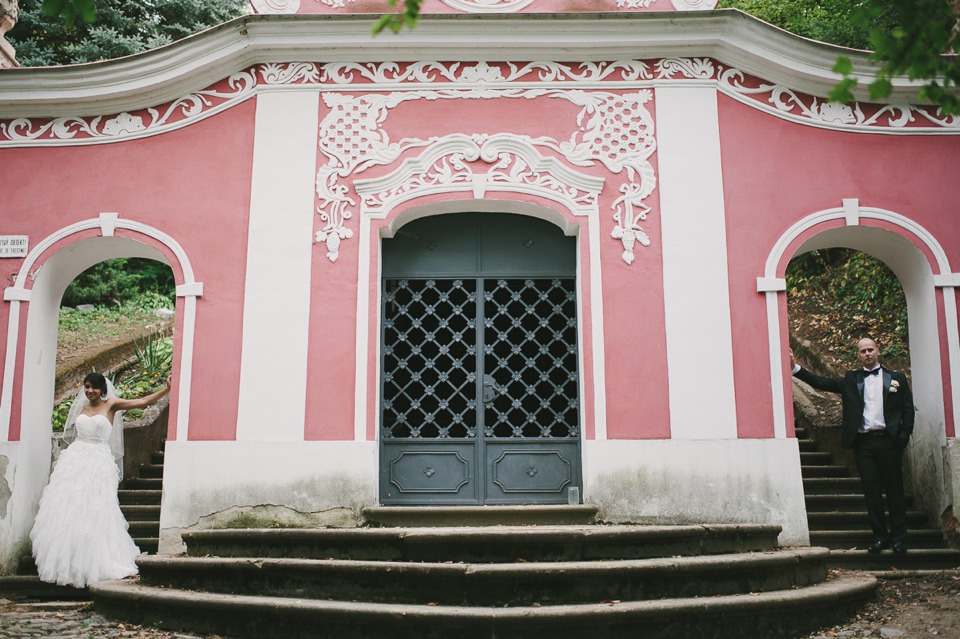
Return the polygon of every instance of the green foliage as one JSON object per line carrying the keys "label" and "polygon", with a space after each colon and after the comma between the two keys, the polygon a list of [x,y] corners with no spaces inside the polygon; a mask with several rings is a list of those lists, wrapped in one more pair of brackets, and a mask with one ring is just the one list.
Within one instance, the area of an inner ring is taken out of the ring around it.
{"label": "green foliage", "polygon": [[[373,35],[378,35],[385,27],[395,33],[399,33],[401,29],[405,26],[412,29],[416,26],[420,11],[422,0],[404,0],[404,8],[402,12],[383,15],[377,20],[372,29]],[[388,6],[392,7],[396,6],[397,0],[387,0]]]}
{"label": "green foliage", "polygon": [[[99,305],[111,303],[117,305],[135,302],[141,310],[153,310],[164,306],[172,308],[171,299],[175,292],[175,284],[172,271],[168,266],[158,261],[139,258],[118,258],[98,263],[83,272],[67,287],[61,303],[66,306],[75,306],[81,304],[90,304]],[[158,307],[158,296],[165,301]],[[144,297],[145,292],[154,294]]]}
{"label": "green foliage", "polygon": [[[852,23],[863,26],[868,24],[882,12],[893,13],[896,25],[891,29],[870,28],[871,59],[882,63],[876,78],[869,86],[870,98],[875,101],[889,97],[893,87],[891,80],[899,75],[926,82],[919,90],[918,99],[938,104],[944,114],[960,114],[960,63],[955,55],[942,55],[956,52],[960,6],[951,0],[866,0],[851,16]],[[849,77],[852,68],[841,71],[845,78],[830,94],[830,99],[847,103],[853,100],[852,89],[856,87],[856,80]]]}
{"label": "green foliage", "polygon": [[72,26],[76,17],[81,17],[85,22],[90,23],[94,22],[96,18],[96,9],[94,0],[43,0],[42,10],[45,15],[52,17],[61,16],[68,26]]}
{"label": "green foliage", "polygon": [[74,397],[54,405],[52,417],[53,432],[62,432],[65,426],[69,411],[74,400]]}
{"label": "green foliage", "polygon": [[128,55],[164,45],[243,14],[248,4],[243,0],[78,0],[20,0],[20,12],[17,26],[6,36],[16,49],[18,61],[24,66],[44,66],[88,62]]}
{"label": "green foliage", "polygon": [[[889,96],[893,87],[891,80],[899,75],[926,83],[919,89],[918,99],[939,105],[945,114],[960,114],[960,60],[954,55],[943,55],[956,51],[960,5],[956,0],[720,0],[717,6],[738,8],[760,19],[798,35],[842,46],[873,51],[871,59],[881,62],[881,67],[869,88],[871,100],[881,100]],[[833,70],[844,77],[829,93],[829,100],[846,103],[854,100],[853,91],[859,82],[851,76],[854,69],[849,57],[840,56]]]}
{"label": "green foliage", "polygon": [[155,382],[162,375],[168,375],[171,369],[173,350],[173,338],[159,338],[152,335],[148,335],[138,340],[135,337],[134,342],[138,364],[142,378]]}
{"label": "green foliage", "polygon": [[808,252],[791,260],[786,272],[787,292],[792,304],[799,304],[806,308],[810,324],[820,334],[824,346],[851,365],[856,365],[854,344],[860,338],[870,336],[878,342],[885,357],[897,357],[907,353],[909,340],[906,303],[901,284],[892,271],[882,262],[865,253],[839,248]]}
{"label": "green foliage", "polygon": [[737,8],[766,22],[800,36],[851,48],[870,49],[870,28],[892,29],[894,25],[889,12],[882,12],[874,16],[867,24],[854,24],[851,19],[860,4],[860,0],[720,0],[716,8]]}

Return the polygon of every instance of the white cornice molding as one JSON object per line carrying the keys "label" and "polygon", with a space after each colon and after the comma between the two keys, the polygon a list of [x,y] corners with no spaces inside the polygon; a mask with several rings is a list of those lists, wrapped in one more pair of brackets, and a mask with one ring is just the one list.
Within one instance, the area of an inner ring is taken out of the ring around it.
{"label": "white cornice molding", "polygon": [[[7,69],[0,74],[0,118],[85,116],[133,110],[172,101],[190,91],[198,91],[255,63],[296,61],[369,62],[435,60],[456,61],[521,61],[550,60],[567,62],[662,58],[671,56],[710,57],[768,81],[816,96],[824,96],[839,78],[830,70],[840,53],[852,58],[864,85],[871,77],[875,65],[867,60],[867,54],[800,38],[734,10],[718,10],[710,12],[640,12],[576,14],[542,14],[424,15],[415,29],[398,34],[369,35],[374,15],[275,15],[245,16],[152,51],[110,61],[61,67]],[[916,84],[904,79],[897,82],[890,102],[916,102]]]}

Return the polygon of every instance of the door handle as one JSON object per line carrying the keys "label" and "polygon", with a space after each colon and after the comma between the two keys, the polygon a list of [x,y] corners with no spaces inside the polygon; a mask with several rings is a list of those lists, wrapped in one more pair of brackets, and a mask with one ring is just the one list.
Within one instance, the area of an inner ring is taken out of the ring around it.
{"label": "door handle", "polygon": [[485,374],[483,385],[483,402],[486,403],[493,401],[497,396],[506,393],[505,389],[497,386],[493,377]]}

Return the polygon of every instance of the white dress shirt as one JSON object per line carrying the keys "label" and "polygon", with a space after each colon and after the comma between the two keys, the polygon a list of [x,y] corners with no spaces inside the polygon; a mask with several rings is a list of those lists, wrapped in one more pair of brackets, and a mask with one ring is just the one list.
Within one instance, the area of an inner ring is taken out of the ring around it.
{"label": "white dress shirt", "polygon": [[[883,411],[883,375],[882,371],[876,374],[864,376],[864,401],[863,424],[860,432],[864,432],[876,430],[882,430],[886,428]],[[864,372],[869,372],[865,368]]]}

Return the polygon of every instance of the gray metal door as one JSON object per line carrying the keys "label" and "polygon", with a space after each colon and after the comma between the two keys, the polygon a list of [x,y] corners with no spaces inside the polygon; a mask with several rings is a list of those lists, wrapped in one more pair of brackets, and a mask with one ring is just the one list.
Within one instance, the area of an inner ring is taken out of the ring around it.
{"label": "gray metal door", "polygon": [[568,490],[581,484],[575,241],[547,222],[519,215],[465,213],[424,218],[404,226],[395,238],[383,240],[380,491],[383,504],[469,504],[568,503]]}

